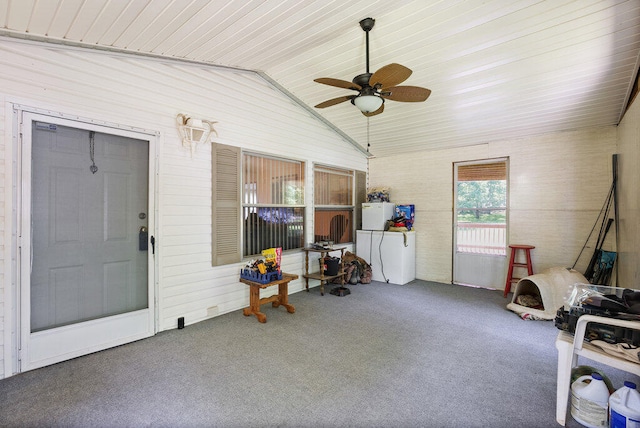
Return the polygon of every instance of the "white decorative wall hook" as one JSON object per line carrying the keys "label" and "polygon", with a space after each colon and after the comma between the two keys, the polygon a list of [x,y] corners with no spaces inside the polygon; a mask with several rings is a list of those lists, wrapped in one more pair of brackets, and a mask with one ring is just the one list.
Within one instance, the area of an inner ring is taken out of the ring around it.
{"label": "white decorative wall hook", "polygon": [[218,136],[217,131],[212,127],[216,122],[191,118],[183,114],[178,114],[176,119],[178,130],[182,140],[183,147],[190,149],[192,157],[198,145],[210,143],[211,132]]}

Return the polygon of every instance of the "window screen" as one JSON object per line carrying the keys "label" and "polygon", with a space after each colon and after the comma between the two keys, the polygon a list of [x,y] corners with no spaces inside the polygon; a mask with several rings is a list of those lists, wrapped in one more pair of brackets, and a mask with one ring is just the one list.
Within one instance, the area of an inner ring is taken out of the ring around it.
{"label": "window screen", "polygon": [[274,247],[280,247],[284,250],[304,247],[304,221],[305,217],[304,194],[304,162],[295,161],[246,153],[243,157],[242,202],[243,200],[244,256],[259,255],[263,249]]}
{"label": "window screen", "polygon": [[330,241],[337,243],[353,242],[354,208],[354,171],[317,166],[314,169],[314,199],[315,209],[314,228],[315,242]]}

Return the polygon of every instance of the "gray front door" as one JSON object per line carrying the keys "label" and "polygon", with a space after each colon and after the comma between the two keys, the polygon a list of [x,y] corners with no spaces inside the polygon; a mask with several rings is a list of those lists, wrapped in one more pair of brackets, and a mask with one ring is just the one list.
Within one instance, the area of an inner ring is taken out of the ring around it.
{"label": "gray front door", "polygon": [[[30,273],[22,278],[22,340],[21,371],[28,370],[151,335],[154,331],[153,290],[149,272],[152,248],[149,244],[149,217],[151,213],[149,193],[149,139],[120,135],[115,130],[25,113],[23,119],[26,147],[25,154],[30,151],[30,159],[23,159],[23,180],[30,182],[23,200],[23,218],[29,217],[28,242]],[[27,260],[22,257],[23,272]]]}

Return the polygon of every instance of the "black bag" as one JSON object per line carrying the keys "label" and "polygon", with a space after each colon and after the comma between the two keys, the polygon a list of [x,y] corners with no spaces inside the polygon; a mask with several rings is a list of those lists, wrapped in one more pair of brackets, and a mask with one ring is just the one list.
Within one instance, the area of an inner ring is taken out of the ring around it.
{"label": "black bag", "polygon": [[340,268],[340,258],[336,257],[324,257],[324,267],[322,264],[322,258],[319,259],[321,266],[321,270],[324,269],[324,276],[333,276],[338,275]]}

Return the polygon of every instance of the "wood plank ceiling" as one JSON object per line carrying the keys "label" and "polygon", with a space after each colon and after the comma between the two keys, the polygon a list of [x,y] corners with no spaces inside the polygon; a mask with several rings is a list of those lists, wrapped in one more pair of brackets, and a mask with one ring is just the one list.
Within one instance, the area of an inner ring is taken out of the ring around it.
{"label": "wood plank ceiling", "polygon": [[[345,134],[351,141],[379,156],[470,145],[556,131],[617,124],[622,117],[636,77],[640,47],[640,0],[349,0],[83,0],[0,0],[0,36],[4,36],[179,59],[258,72]],[[433,95],[424,103],[386,102],[384,113],[367,119],[349,102],[322,109],[313,109],[314,104],[353,92],[312,82],[315,77],[330,77],[349,81],[365,71],[365,34],[357,23],[367,16],[377,20],[370,34],[370,72],[395,61],[414,70],[405,84],[430,88]]]}

